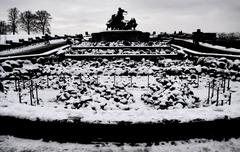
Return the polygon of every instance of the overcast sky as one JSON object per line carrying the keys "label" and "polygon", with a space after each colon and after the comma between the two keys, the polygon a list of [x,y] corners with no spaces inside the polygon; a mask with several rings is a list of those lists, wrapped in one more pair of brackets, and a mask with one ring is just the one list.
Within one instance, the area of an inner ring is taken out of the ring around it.
{"label": "overcast sky", "polygon": [[53,34],[75,34],[82,33],[86,31],[92,32],[96,32],[105,30],[107,21],[111,16],[113,14],[117,12],[118,7],[121,7],[129,12],[125,17],[127,19],[134,17],[139,24],[137,28],[139,30],[151,32],[153,31],[160,32],[172,32],[181,30],[184,32],[191,32],[199,28],[203,31],[208,32],[240,32],[240,0],[0,0],[0,20],[7,20],[7,10],[12,7],[16,7],[21,11],[30,10],[35,12],[37,10],[47,10],[52,15],[51,30]]}

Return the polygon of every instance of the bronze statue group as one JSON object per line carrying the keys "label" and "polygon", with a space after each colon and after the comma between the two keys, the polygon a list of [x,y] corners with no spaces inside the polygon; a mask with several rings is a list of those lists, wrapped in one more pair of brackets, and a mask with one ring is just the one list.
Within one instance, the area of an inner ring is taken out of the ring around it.
{"label": "bronze statue group", "polygon": [[115,30],[135,30],[138,24],[136,22],[135,18],[131,18],[131,20],[128,20],[130,21],[124,19],[124,15],[127,14],[127,11],[123,10],[125,9],[119,8],[117,14],[113,14],[111,18],[107,23],[106,26],[107,24],[107,31],[108,29]]}

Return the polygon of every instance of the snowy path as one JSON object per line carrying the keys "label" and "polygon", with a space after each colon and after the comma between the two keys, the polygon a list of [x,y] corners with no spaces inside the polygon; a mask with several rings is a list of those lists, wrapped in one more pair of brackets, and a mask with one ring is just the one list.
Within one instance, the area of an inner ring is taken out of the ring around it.
{"label": "snowy path", "polygon": [[[0,115],[5,115],[14,116],[22,118],[26,118],[35,120],[37,117],[44,120],[49,120],[60,119],[58,120],[66,119],[72,116],[84,116],[84,121],[88,121],[101,120],[102,122],[115,121],[130,120],[134,122],[143,121],[156,121],[166,119],[177,119],[184,122],[191,120],[198,119],[212,120],[218,118],[222,118],[227,115],[233,118],[240,116],[240,88],[240,82],[231,81],[232,99],[232,106],[225,106],[215,107],[215,105],[206,108],[186,109],[162,110],[154,110],[143,103],[143,102],[140,98],[143,93],[147,92],[147,76],[143,76],[141,77],[133,77],[133,87],[126,87],[128,91],[133,94],[136,102],[134,105],[138,110],[134,110],[126,111],[119,110],[101,111],[94,113],[94,111],[83,109],[64,109],[64,103],[60,104],[51,101],[56,100],[56,95],[59,94],[59,90],[46,89],[38,91],[41,99],[42,97],[44,107],[38,106],[31,106],[23,104],[19,104],[18,96],[16,92],[11,91],[7,94],[7,98],[1,98],[1,100],[5,102],[0,102]],[[206,86],[208,81],[210,81],[205,78],[200,78],[200,88],[192,88],[192,91],[202,100],[206,100],[207,96],[207,90]],[[100,83],[106,83],[113,86],[113,76],[102,76],[98,78]],[[124,83],[129,86],[130,81],[130,77],[124,76],[116,76],[116,83]],[[26,94],[24,100],[29,103],[29,90],[25,90]],[[150,76],[150,83],[155,83],[156,80]],[[11,88],[14,89],[14,83],[15,82],[11,81]],[[135,88],[134,85],[142,86],[144,88]],[[220,94],[219,100],[225,98]],[[190,112],[194,115],[189,115]],[[216,92],[214,97],[216,99]],[[176,117],[176,112],[178,114]],[[59,117],[54,117],[57,115]]]}
{"label": "snowy path", "polygon": [[99,121],[99,123],[113,123],[121,121],[130,121],[134,123],[143,122],[160,122],[164,120],[177,120],[181,122],[187,122],[192,121],[197,119],[209,121],[217,119],[224,119],[226,116],[230,118],[240,118],[240,104],[234,104],[230,106],[226,105],[217,107],[215,106],[191,109],[185,109],[163,110],[144,110],[144,109],[124,111],[122,110],[114,110],[102,111],[96,112],[92,110],[80,109],[72,109],[56,108],[44,106],[45,107],[37,106],[31,106],[14,102],[4,101],[0,101],[0,116],[6,116],[15,117],[25,119],[35,120],[38,118],[44,121],[59,120],[65,120],[75,116],[82,117],[82,122],[94,122]]}
{"label": "snowy path", "polygon": [[198,152],[203,151],[222,152],[230,151],[233,152],[240,152],[240,139],[231,138],[231,139],[223,141],[219,141],[204,139],[193,139],[181,141],[158,142],[147,145],[146,143],[138,144],[137,143],[133,145],[126,143],[97,143],[87,144],[67,143],[49,142],[45,142],[41,140],[34,140],[18,138],[10,136],[0,136],[0,151],[7,152],[33,151],[56,152],[62,151],[67,152],[97,152],[95,151],[108,152],[116,151],[123,152],[129,151],[140,152],[176,152]]}

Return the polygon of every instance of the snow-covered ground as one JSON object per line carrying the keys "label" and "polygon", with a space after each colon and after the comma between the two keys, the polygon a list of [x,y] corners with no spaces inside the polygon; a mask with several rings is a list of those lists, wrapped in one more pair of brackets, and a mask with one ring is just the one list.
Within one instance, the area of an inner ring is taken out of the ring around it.
{"label": "snow-covered ground", "polygon": [[[19,74],[30,80],[28,71],[34,71],[38,78],[32,79],[34,84],[39,84],[38,94],[40,103],[36,106],[36,98],[33,98],[33,106],[30,106],[30,101],[29,81],[26,88],[20,88],[21,102],[27,104],[19,104],[19,96],[17,91],[15,91],[14,81],[7,80],[2,83],[8,87],[6,96],[1,98],[1,114],[14,116],[13,113],[18,117],[35,119],[38,117],[44,120],[51,120],[58,119],[52,116],[59,116],[59,119],[69,118],[69,115],[79,117],[84,121],[93,121],[97,119],[103,122],[111,122],[124,120],[137,122],[142,121],[160,121],[164,119],[177,119],[184,122],[199,118],[200,119],[210,120],[222,118],[226,115],[233,118],[240,116],[239,112],[240,94],[239,84],[240,78],[240,61],[223,58],[217,59],[209,57],[189,60],[155,59],[156,60],[144,59],[138,61],[128,58],[112,59],[102,59],[82,60],[80,61],[68,59],[64,60],[60,63],[55,62],[46,64],[47,59],[41,58],[37,59],[37,63],[33,63],[29,60],[9,60],[1,63],[0,76],[4,78],[11,78]],[[214,90],[210,88],[211,92],[211,96],[208,104],[208,84],[214,80],[215,82]],[[228,90],[226,85],[223,90],[222,79],[224,75],[229,77],[225,80],[231,82]],[[230,96],[231,92],[231,106],[228,106]],[[224,106],[216,107],[217,101],[219,105],[223,104]],[[142,43],[138,43],[130,45],[142,45]],[[19,109],[19,111],[12,112],[13,109]],[[219,87],[219,97],[216,93]],[[189,115],[188,113],[196,113],[198,114]],[[113,42],[107,45],[115,45]],[[123,43],[119,41],[116,45]],[[175,116],[176,112],[181,114]],[[23,81],[19,84],[23,86]],[[44,110],[52,111],[51,113]],[[96,45],[102,44],[98,42]],[[91,42],[90,45],[95,45]],[[35,90],[33,93],[36,96]],[[34,112],[38,113],[35,116]],[[206,113],[210,114],[207,117]]]}
{"label": "snow-covered ground", "polygon": [[94,152],[98,151],[105,152],[111,152],[115,151],[122,152],[176,152],[240,152],[240,139],[231,138],[231,139],[224,141],[219,141],[204,139],[193,139],[181,141],[160,142],[149,144],[144,143],[131,145],[132,144],[123,143],[119,145],[119,143],[95,143],[89,144],[67,143],[49,142],[45,142],[41,140],[37,140],[23,139],[10,136],[0,136],[0,151],[5,152],[24,152],[28,151],[35,152],[58,152],[62,151],[67,152]]}
{"label": "snow-covered ground", "polygon": [[204,120],[209,121],[219,119],[223,119],[227,117],[230,118],[236,118],[240,117],[240,104],[228,105],[218,107],[214,106],[191,109],[184,109],[162,110],[155,110],[151,109],[145,110],[146,109],[128,110],[122,110],[94,111],[90,109],[66,109],[60,106],[51,107],[49,106],[33,106],[11,102],[10,102],[4,101],[0,102],[0,110],[1,108],[0,115],[3,116],[10,116],[25,119],[29,119],[34,121],[38,119],[45,121],[61,120],[63,121],[67,120],[71,121],[71,119],[79,119],[83,122],[102,123],[106,124],[107,123],[116,123],[122,121],[126,121],[135,123],[144,122],[162,122],[166,120],[177,120],[181,122],[187,122],[195,120]]}
{"label": "snow-covered ground", "polygon": [[[32,79],[34,84],[38,84],[38,88],[39,104],[36,104],[36,88],[33,87],[33,106],[30,102],[30,81],[20,81],[21,90],[20,93],[22,103],[19,103],[19,92],[15,90],[15,84],[14,80],[4,80],[3,83],[6,89],[5,93],[0,93],[0,115],[33,120],[52,121],[57,120],[66,121],[70,123],[79,120],[82,122],[112,124],[124,121],[135,123],[144,122],[154,122],[159,123],[169,120],[176,120],[180,122],[186,122],[200,120],[212,121],[217,119],[236,118],[240,117],[240,60],[230,60],[223,58],[218,59],[214,58],[201,58],[190,60],[157,59],[157,60],[144,59],[137,61],[129,58],[115,59],[102,59],[82,60],[80,61],[68,59],[64,60],[61,63],[49,61],[45,58],[39,58],[33,63],[29,60],[8,60],[0,63],[0,78],[14,78],[14,76],[19,74],[28,79]],[[9,136],[0,136],[0,151],[112,151],[177,151],[181,152],[196,151],[212,151],[216,152],[227,151],[240,151],[240,139],[230,139],[226,141],[218,141],[203,139],[192,139],[185,141],[175,141],[154,143],[153,145],[141,144],[131,145],[126,143],[120,146],[115,143],[103,143],[83,144],[48,142],[37,140],[22,139]],[[209,81],[212,85],[213,79],[215,88],[210,90],[210,104],[206,103],[208,95]],[[218,99],[220,105],[223,100],[223,106],[216,106],[217,96],[217,88],[219,88],[219,94]],[[30,78],[28,71],[34,71],[38,78]],[[227,76],[225,89],[224,91],[222,77]],[[227,104],[231,93],[231,105]],[[227,89],[228,81],[230,82],[229,89]]]}
{"label": "snow-covered ground", "polygon": [[115,42],[83,42],[79,44],[73,45],[76,46],[84,47],[89,46],[107,46],[111,47],[116,46],[168,46],[163,42],[158,42],[160,41],[152,42],[137,42],[121,41],[117,41]]}
{"label": "snow-covered ground", "polygon": [[[97,120],[103,123],[113,123],[119,121],[147,122],[152,121],[156,122],[158,121],[176,119],[182,122],[187,122],[196,119],[212,120],[226,117],[235,118],[240,116],[240,88],[240,82],[230,78],[230,90],[226,89],[224,94],[223,91],[221,77],[216,79],[213,98],[209,102],[217,102],[217,86],[220,88],[219,101],[223,100],[224,106],[216,107],[216,103],[212,105],[206,105],[208,93],[208,83],[214,79],[203,73],[199,76],[199,86],[196,88],[197,82],[196,75],[192,75],[198,70],[205,70],[199,65],[195,67],[191,61],[175,61],[168,59],[158,61],[158,63],[163,62],[165,67],[157,67],[153,61],[137,61],[129,60],[125,61],[120,59],[112,61],[104,60],[101,65],[94,60],[85,61],[65,60],[60,64],[50,65],[32,64],[29,60],[6,61],[2,63],[5,69],[11,65],[22,65],[21,69],[17,68],[12,72],[16,74],[19,69],[23,75],[28,70],[38,70],[39,75],[49,73],[49,89],[47,86],[47,76],[41,76],[37,79],[33,79],[33,82],[38,84],[41,88],[39,91],[40,105],[30,106],[29,87],[21,90],[22,102],[27,104],[19,104],[19,99],[18,92],[14,91],[14,81],[4,80],[4,85],[9,87],[7,95],[2,94],[0,110],[1,115],[6,115],[35,120],[39,118],[43,120],[62,120],[74,118],[78,118],[84,121],[93,122]],[[172,76],[169,72],[179,73],[179,69],[187,68],[180,73],[186,74],[183,79],[178,76]],[[127,73],[134,73],[138,76],[132,76],[132,82],[130,76],[122,75],[126,70],[126,65],[129,68]],[[231,105],[228,107],[229,93],[232,93]],[[1,76],[11,75],[11,72],[4,71]],[[142,98],[145,93],[150,94],[149,98]],[[148,76],[145,74],[151,74],[149,77],[149,88],[148,85]],[[165,74],[163,73],[170,74],[166,77],[160,75]],[[103,74],[96,75],[100,70]],[[115,84],[117,88],[114,87],[114,77],[115,79]],[[189,75],[185,71],[191,71]],[[79,74],[83,75],[79,80]],[[24,83],[28,87],[29,82]],[[119,63],[125,63],[120,66]],[[131,64],[135,66],[130,68]],[[116,72],[116,76],[112,75]],[[20,82],[22,87],[23,82]]]}
{"label": "snow-covered ground", "polygon": [[[177,54],[178,52],[178,50],[177,49],[167,48],[161,48],[143,49],[134,50],[127,48],[123,49],[77,49],[71,50],[70,48],[67,52],[67,54],[72,54],[77,55],[86,54],[90,55],[95,54]],[[154,47],[169,47],[169,46],[164,44],[161,42],[147,42],[149,43],[143,42],[131,42],[120,41],[116,42],[83,42],[79,44],[75,45],[72,46],[76,48],[79,47],[117,47],[126,46],[141,47],[145,46]]]}

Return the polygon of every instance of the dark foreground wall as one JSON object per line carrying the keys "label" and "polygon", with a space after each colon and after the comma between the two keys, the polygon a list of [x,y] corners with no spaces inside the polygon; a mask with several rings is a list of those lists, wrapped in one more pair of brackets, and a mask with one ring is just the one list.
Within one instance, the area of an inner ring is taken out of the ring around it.
{"label": "dark foreground wall", "polygon": [[13,135],[17,137],[27,138],[34,139],[42,139],[46,141],[51,140],[61,142],[78,142],[82,143],[101,142],[126,142],[130,143],[153,142],[173,140],[183,140],[193,138],[206,138],[219,140],[226,139],[233,137],[240,137],[240,118],[231,119],[224,119],[212,121],[204,121],[200,120],[187,123],[180,123],[177,121],[166,121],[163,123],[142,123],[132,124],[129,122],[121,122],[117,124],[100,124],[84,123],[77,120],[73,120],[73,122],[61,121],[63,122],[58,121],[46,122],[38,120],[39,121],[32,121],[24,119],[19,119],[12,117],[0,116],[0,135]]}
{"label": "dark foreground wall", "polygon": [[148,41],[149,39],[149,35],[151,34],[144,32],[139,31],[123,30],[118,30],[114,31],[105,31],[97,33],[92,33],[92,41],[97,42],[102,41],[106,41],[108,42],[120,40],[135,41]]}

